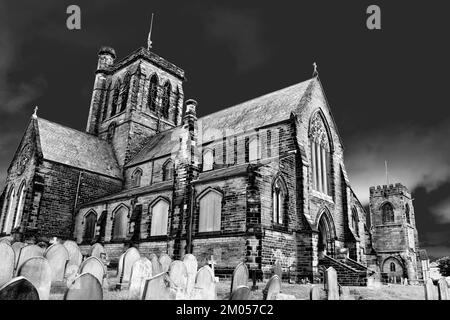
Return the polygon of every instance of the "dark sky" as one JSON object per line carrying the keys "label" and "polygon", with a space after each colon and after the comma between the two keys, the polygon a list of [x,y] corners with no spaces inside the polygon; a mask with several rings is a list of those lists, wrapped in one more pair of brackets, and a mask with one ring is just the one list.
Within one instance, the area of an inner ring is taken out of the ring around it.
{"label": "dark sky", "polygon": [[[367,203],[369,186],[385,183],[384,160],[389,161],[390,182],[403,182],[413,193],[420,241],[433,257],[450,255],[450,109],[446,98],[449,71],[448,26],[448,12],[441,1],[414,2],[410,1],[364,1],[358,0],[324,1],[124,1],[0,0],[0,189],[4,186],[5,174],[35,105],[39,105],[39,116],[81,130],[85,129],[99,46],[106,45],[115,47],[119,60],[146,43],[152,11],[156,14],[153,37],[154,52],[183,68],[189,77],[184,89],[187,98],[195,98],[199,103],[199,114],[204,115],[238,103],[310,78],[314,61],[318,62],[320,76],[345,145],[346,166],[353,187],[363,203]],[[70,32],[66,27],[66,8],[72,4],[80,5],[82,15],[82,30]],[[382,30],[370,31],[366,28],[366,9],[371,3],[381,6]]]}

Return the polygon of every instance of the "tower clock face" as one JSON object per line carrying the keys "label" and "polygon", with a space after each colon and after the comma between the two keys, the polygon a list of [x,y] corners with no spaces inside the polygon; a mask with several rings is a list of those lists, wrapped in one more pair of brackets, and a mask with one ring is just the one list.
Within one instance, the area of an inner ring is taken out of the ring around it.
{"label": "tower clock face", "polygon": [[20,175],[23,173],[31,157],[31,147],[30,145],[26,145],[22,150],[19,157],[18,158],[16,165],[17,174]]}

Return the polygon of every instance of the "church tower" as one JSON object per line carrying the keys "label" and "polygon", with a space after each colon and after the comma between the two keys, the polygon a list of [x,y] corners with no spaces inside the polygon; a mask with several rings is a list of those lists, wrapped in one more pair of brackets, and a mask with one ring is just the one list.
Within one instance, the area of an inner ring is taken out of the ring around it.
{"label": "church tower", "polygon": [[185,79],[185,74],[183,70],[152,52],[150,42],[148,47],[139,49],[120,61],[116,61],[116,54],[113,48],[102,47],[98,54],[98,62],[86,131],[110,142],[113,146],[118,162],[122,166],[141,150],[152,135],[181,125],[182,109],[184,97],[183,90],[183,83]]}
{"label": "church tower", "polygon": [[388,282],[399,283],[402,279],[406,278],[410,281],[416,281],[422,278],[421,266],[419,260],[418,251],[419,247],[418,238],[418,233],[416,227],[414,209],[411,196],[408,190],[404,185],[398,183],[396,184],[385,185],[370,188],[370,214],[373,245],[378,257],[378,263],[380,267],[382,279]]}

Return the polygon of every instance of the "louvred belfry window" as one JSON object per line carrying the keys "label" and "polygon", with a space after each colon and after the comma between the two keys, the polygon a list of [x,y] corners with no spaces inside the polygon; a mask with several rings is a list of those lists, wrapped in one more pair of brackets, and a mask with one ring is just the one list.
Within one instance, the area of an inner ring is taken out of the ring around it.
{"label": "louvred belfry window", "polygon": [[165,119],[168,119],[169,115],[170,102],[171,94],[171,85],[169,81],[167,81],[164,86],[164,88],[162,100],[162,114]]}
{"label": "louvred belfry window", "polygon": [[151,111],[156,111],[157,100],[158,80],[157,76],[155,74],[151,77],[150,82],[149,91],[148,102],[148,106]]}

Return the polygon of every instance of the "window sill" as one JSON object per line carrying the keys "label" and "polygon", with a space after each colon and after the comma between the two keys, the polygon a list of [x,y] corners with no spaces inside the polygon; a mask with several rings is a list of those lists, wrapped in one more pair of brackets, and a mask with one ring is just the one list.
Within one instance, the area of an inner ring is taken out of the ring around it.
{"label": "window sill", "polygon": [[160,235],[156,236],[149,236],[147,239],[147,241],[155,242],[160,241],[168,241],[169,239],[170,238],[166,235]]}
{"label": "window sill", "polygon": [[222,235],[222,231],[201,231],[203,232],[198,232],[197,231],[196,236],[203,237],[218,236]]}
{"label": "window sill", "polygon": [[277,223],[276,222],[272,222],[272,230],[277,231],[284,232],[288,232],[288,227],[286,225]]}

